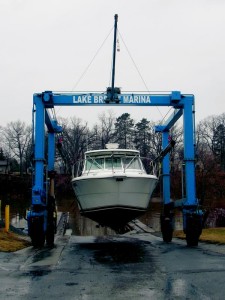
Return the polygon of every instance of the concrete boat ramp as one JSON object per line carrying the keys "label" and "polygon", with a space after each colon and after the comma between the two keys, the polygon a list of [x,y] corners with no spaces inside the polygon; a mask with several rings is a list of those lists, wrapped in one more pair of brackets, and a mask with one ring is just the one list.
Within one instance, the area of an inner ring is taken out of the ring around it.
{"label": "concrete boat ramp", "polygon": [[14,253],[0,253],[0,299],[43,299],[43,296],[47,299],[122,299],[224,299],[225,289],[224,283],[225,267],[225,246],[211,245],[200,243],[198,247],[188,248],[185,241],[174,239],[172,243],[166,244],[149,229],[142,224],[137,222],[133,231],[123,235],[93,236],[80,236],[70,235],[70,231],[58,234],[53,248],[34,249],[30,247]]}

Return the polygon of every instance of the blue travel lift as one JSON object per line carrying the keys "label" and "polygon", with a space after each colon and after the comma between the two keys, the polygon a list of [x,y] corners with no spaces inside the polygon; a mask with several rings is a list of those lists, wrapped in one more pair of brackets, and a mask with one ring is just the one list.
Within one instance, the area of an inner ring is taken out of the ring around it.
{"label": "blue travel lift", "polygon": [[[56,93],[50,91],[34,94],[33,98],[34,104],[34,184],[32,190],[32,205],[28,215],[28,229],[33,245],[38,247],[44,245],[46,237],[47,244],[50,245],[54,243],[54,234],[56,229],[55,210],[54,179],[55,171],[54,167],[55,155],[55,138],[57,134],[62,132],[62,128],[58,125],[56,120],[51,117],[49,110],[57,106],[109,106],[141,106],[172,106],[175,110],[163,125],[156,126],[155,130],[162,133],[162,146],[165,150],[169,144],[169,133],[171,128],[183,114],[184,140],[185,189],[186,193],[186,197],[179,202],[183,212],[183,228],[186,235],[187,244],[193,246],[198,244],[198,240],[202,229],[202,216],[201,212],[198,208],[198,201],[196,197],[195,180],[194,118],[194,96],[174,91],[169,94],[124,94],[118,93],[119,89],[115,88],[113,98],[111,96],[111,91],[107,93]],[[161,217],[161,228],[164,241],[169,242],[172,240],[173,227],[173,208],[177,206],[175,202],[171,201],[170,194],[170,165],[169,154],[168,152],[162,160],[163,194],[164,211]],[[46,139],[45,128],[45,124],[47,129],[48,138]],[[46,140],[47,144],[48,152],[46,153],[45,148]]]}
{"label": "blue travel lift", "polygon": [[[113,57],[112,84],[105,93],[85,92],[87,93],[57,93],[50,91],[33,94],[33,125],[34,147],[34,181],[32,189],[32,199],[31,208],[28,213],[27,217],[28,221],[28,232],[34,247],[42,247],[46,241],[47,245],[52,246],[54,243],[54,235],[56,232],[56,210],[54,188],[54,184],[55,170],[54,166],[55,158],[55,145],[56,135],[62,132],[62,128],[58,125],[57,120],[52,117],[49,111],[56,106],[122,106],[142,106],[169,106],[174,108],[174,111],[168,119],[163,125],[156,126],[155,131],[162,133],[162,170],[163,192],[163,212],[161,216],[161,229],[164,242],[171,242],[173,231],[173,211],[174,207],[181,207],[183,214],[183,228],[188,246],[197,246],[202,229],[202,214],[198,206],[198,201],[196,197],[195,176],[195,150],[194,96],[189,94],[182,94],[178,91],[173,91],[168,94],[163,93],[159,94],[149,93],[145,94],[127,93],[122,94],[119,88],[114,87],[115,73],[115,62],[116,44],[117,24],[118,16],[115,15]],[[171,201],[170,194],[170,163],[169,154],[167,150],[171,147],[169,139],[169,134],[172,127],[183,114],[184,139],[183,143],[184,147],[185,183],[184,184],[186,193],[185,197],[177,202]],[[46,140],[46,128],[48,137]],[[46,154],[46,147],[48,151]]]}

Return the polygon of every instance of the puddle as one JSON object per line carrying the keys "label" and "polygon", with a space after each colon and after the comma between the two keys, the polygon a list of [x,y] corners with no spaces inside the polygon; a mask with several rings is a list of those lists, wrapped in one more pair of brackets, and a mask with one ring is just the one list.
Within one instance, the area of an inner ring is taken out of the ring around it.
{"label": "puddle", "polygon": [[47,275],[52,271],[48,270],[42,270],[38,269],[40,270],[32,270],[28,272],[22,274],[25,276],[33,277],[31,278],[33,279],[39,277],[41,277]]}
{"label": "puddle", "polygon": [[94,259],[96,261],[103,264],[120,264],[139,263],[144,262],[145,258],[145,243],[139,242],[141,241],[136,242],[132,241],[104,241],[97,239],[95,243],[86,243],[78,245],[82,249],[87,249],[91,251]]}
{"label": "puddle", "polygon": [[67,286],[72,286],[79,285],[79,283],[69,282],[64,284]]}

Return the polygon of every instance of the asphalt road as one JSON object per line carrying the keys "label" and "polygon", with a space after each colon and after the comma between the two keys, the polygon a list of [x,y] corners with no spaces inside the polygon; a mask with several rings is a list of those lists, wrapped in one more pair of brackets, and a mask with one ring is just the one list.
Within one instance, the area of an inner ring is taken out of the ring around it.
{"label": "asphalt road", "polygon": [[209,245],[202,243],[196,248],[188,248],[184,241],[174,239],[172,243],[164,244],[161,238],[145,232],[138,233],[134,231],[129,234],[118,236],[106,236],[100,237],[59,235],[56,240],[56,245],[53,249],[44,248],[40,250],[36,250],[31,247],[14,253],[0,253],[0,299],[83,299],[87,300],[132,299],[225,299],[225,246]]}

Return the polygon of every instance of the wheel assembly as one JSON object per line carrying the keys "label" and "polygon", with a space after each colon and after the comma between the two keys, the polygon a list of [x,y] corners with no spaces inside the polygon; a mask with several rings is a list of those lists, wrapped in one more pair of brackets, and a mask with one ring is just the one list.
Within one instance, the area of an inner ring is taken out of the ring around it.
{"label": "wheel assembly", "polygon": [[173,233],[173,214],[170,213],[169,215],[161,215],[160,217],[161,229],[163,240],[164,242],[168,243],[172,241]]}
{"label": "wheel assembly", "polygon": [[190,214],[187,214],[186,217],[186,227],[184,231],[186,234],[186,238],[187,246],[197,246],[198,244],[199,238],[202,232],[202,216],[198,214],[194,213]]}
{"label": "wheel assembly", "polygon": [[34,216],[30,218],[29,223],[30,221],[30,226],[29,233],[33,247],[38,248],[40,248],[44,246],[45,241],[44,222],[44,217],[42,216]]}
{"label": "wheel assembly", "polygon": [[55,199],[53,196],[49,196],[48,200],[47,211],[48,214],[47,219],[47,223],[46,238],[46,242],[49,247],[53,247],[54,245],[54,236],[56,232],[56,210]]}

